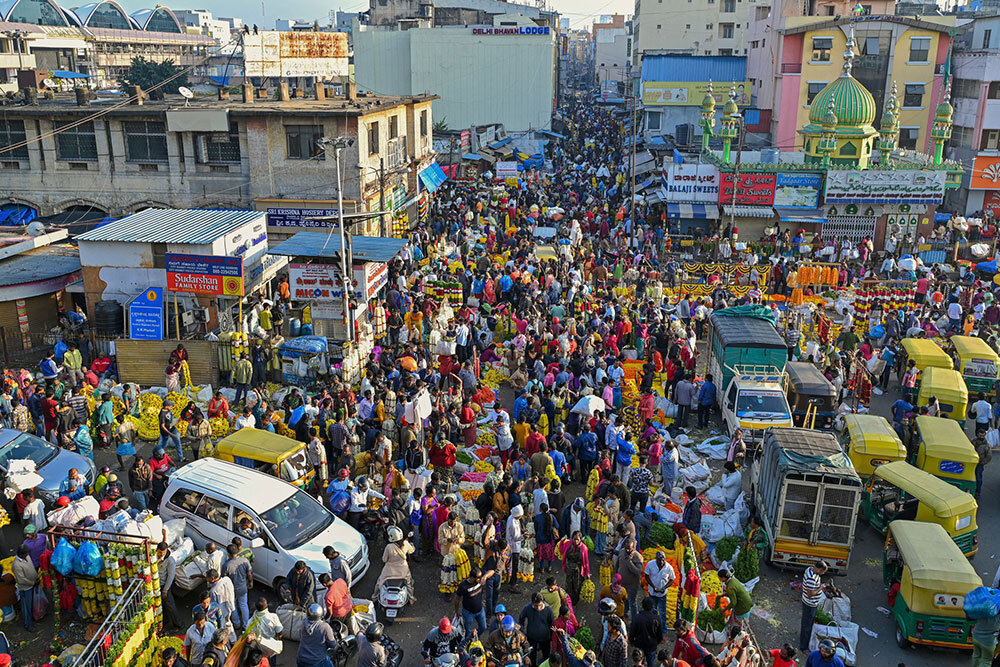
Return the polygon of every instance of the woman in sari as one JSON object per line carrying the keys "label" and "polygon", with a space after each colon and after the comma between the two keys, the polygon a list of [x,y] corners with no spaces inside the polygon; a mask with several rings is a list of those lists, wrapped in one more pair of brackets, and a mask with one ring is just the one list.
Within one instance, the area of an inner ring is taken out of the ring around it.
{"label": "woman in sari", "polygon": [[76,429],[72,439],[78,453],[88,458],[92,461],[94,460],[93,451],[93,442],[88,425],[77,419],[73,422]]}
{"label": "woman in sari", "polygon": [[559,546],[562,553],[562,563],[567,583],[566,587],[568,593],[575,604],[579,602],[581,589],[584,581],[590,577],[590,569],[588,549],[583,542],[581,533],[577,530],[568,543],[564,542]]}
{"label": "woman in sari", "polygon": [[421,500],[421,512],[422,518],[421,527],[423,540],[420,542],[424,545],[436,545],[436,539],[437,531],[434,521],[434,513],[438,506],[437,491],[436,487],[428,486],[425,496]]}

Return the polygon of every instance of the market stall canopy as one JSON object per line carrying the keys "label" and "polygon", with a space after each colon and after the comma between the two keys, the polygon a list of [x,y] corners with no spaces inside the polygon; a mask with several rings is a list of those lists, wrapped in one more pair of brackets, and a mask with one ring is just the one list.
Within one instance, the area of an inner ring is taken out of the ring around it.
{"label": "market stall canopy", "polygon": [[564,139],[568,138],[566,136],[552,131],[546,130],[536,130],[537,135],[538,134],[556,139]]}
{"label": "market stall canopy", "polygon": [[72,71],[62,70],[55,70],[50,72],[51,78],[62,79],[75,79],[92,78],[92,75],[80,73]]}
{"label": "market stall canopy", "polygon": [[434,162],[419,173],[420,179],[429,192],[433,193],[447,180],[447,176],[437,162]]}
{"label": "market stall canopy", "polygon": [[818,208],[810,208],[806,209],[800,208],[775,207],[775,211],[782,222],[799,224],[808,223],[824,223],[827,221],[826,216],[822,209]]}
{"label": "market stall canopy", "polygon": [[[269,250],[270,254],[297,257],[316,257],[327,258],[340,257],[339,243],[334,240],[328,242],[328,234],[306,231],[300,232]],[[390,262],[408,242],[404,239],[355,235],[351,237],[352,260],[356,262],[360,261],[373,262]]]}
{"label": "market stall canopy", "polygon": [[719,215],[718,205],[712,204],[683,203],[667,203],[667,218],[692,219],[718,219]]}
{"label": "market stall canopy", "polygon": [[540,238],[545,238],[547,239],[555,237],[557,232],[556,228],[552,227],[539,226],[534,228],[534,236]]}

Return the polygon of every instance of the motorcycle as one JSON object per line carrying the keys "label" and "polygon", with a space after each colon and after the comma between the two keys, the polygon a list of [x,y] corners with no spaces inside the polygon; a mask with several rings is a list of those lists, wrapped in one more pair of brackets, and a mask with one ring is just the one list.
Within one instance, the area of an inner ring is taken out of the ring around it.
{"label": "motorcycle", "polygon": [[406,584],[406,580],[402,578],[390,579],[384,581],[378,592],[376,603],[383,610],[381,615],[385,620],[386,624],[392,624],[401,610],[409,603],[409,592]]}
{"label": "motorcycle", "polygon": [[338,642],[336,648],[328,649],[328,655],[330,659],[335,667],[345,667],[357,651],[357,641],[356,637],[345,623],[336,620],[330,621],[330,625]]}
{"label": "motorcycle", "polygon": [[359,531],[367,542],[369,542],[369,549],[375,542],[376,538],[384,532],[385,527],[389,524],[388,509],[387,504],[383,504],[379,509],[367,509],[362,513]]}

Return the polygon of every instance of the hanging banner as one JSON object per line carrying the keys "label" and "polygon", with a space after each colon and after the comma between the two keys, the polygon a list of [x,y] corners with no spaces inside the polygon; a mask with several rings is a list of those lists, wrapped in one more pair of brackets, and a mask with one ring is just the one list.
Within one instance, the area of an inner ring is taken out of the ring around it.
{"label": "hanging banner", "polygon": [[822,175],[817,173],[793,173],[783,172],[777,174],[773,203],[774,207],[797,208],[817,208],[819,204],[819,196],[822,183]]}
{"label": "hanging banner", "polygon": [[166,253],[167,290],[176,292],[234,296],[244,296],[243,261],[241,257],[231,257]]}
{"label": "hanging banner", "polygon": [[706,164],[677,164],[670,162],[664,166],[663,175],[663,186],[667,193],[665,201],[672,202],[717,203],[719,196],[719,171],[714,165]]}
{"label": "hanging banner", "polygon": [[919,170],[831,170],[826,173],[825,195],[824,200],[826,204],[856,203],[861,204],[939,204],[943,199],[947,174],[943,171]]}
{"label": "hanging banner", "polygon": [[969,188],[972,189],[984,189],[991,190],[1000,188],[1000,156],[986,156],[983,155],[975,157]]}
{"label": "hanging banner", "polygon": [[722,173],[721,177],[719,197],[719,204],[734,204],[734,189],[736,192],[736,205],[772,206],[774,202],[776,181],[776,173],[741,173],[734,188],[735,175],[731,173]]}
{"label": "hanging banner", "polygon": [[340,269],[337,265],[319,264],[289,264],[289,284],[292,300],[309,300],[324,303],[343,301],[343,293],[342,284],[339,278]]}
{"label": "hanging banner", "polygon": [[983,208],[984,211],[992,211],[994,219],[1000,218],[1000,191],[994,190],[985,193]]}

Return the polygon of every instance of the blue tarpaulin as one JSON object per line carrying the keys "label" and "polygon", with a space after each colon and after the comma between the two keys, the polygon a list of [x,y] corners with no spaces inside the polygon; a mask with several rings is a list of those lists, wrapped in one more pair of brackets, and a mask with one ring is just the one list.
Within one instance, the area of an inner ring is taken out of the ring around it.
{"label": "blue tarpaulin", "polygon": [[429,192],[434,193],[448,178],[439,164],[435,162],[420,172],[419,175],[421,181]]}
{"label": "blue tarpaulin", "polygon": [[513,141],[513,139],[509,137],[487,145],[487,148],[493,150],[501,148],[507,145]]}
{"label": "blue tarpaulin", "polygon": [[62,79],[75,79],[90,78],[93,76],[76,72],[64,70],[55,70],[50,72],[50,74],[53,78]]}
{"label": "blue tarpaulin", "polygon": [[0,208],[0,225],[25,225],[34,220],[37,216],[37,211],[30,207],[14,204],[8,204]]}
{"label": "blue tarpaulin", "polygon": [[319,354],[327,351],[327,340],[325,336],[302,336],[290,339],[282,343],[280,348],[280,352],[283,356],[295,358],[305,354]]}

